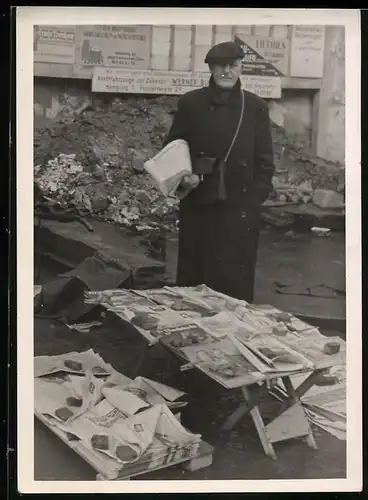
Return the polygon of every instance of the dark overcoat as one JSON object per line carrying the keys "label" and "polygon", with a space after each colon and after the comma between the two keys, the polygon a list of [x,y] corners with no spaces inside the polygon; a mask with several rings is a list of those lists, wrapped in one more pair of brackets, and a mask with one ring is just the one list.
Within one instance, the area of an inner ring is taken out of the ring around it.
{"label": "dark overcoat", "polygon": [[[193,286],[204,283],[216,290],[234,297],[252,302],[258,241],[260,205],[268,196],[272,187],[272,178],[274,171],[271,131],[268,107],[265,101],[250,92],[244,91],[244,115],[237,139],[227,162],[225,173],[226,200],[218,200],[219,173],[216,167],[212,171],[201,176],[201,183],[180,203],[179,222],[179,243],[177,285],[182,286]],[[211,79],[209,86],[186,93],[178,100],[178,109],[164,145],[176,139],[185,139],[189,144],[194,173],[199,157],[224,159],[239,122],[242,92],[239,81],[232,90],[228,99],[224,99],[224,94]]]}

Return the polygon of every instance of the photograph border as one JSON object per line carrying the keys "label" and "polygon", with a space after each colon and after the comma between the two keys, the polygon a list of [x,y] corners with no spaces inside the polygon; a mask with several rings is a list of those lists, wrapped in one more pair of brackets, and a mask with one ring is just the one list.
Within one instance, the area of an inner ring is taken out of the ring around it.
{"label": "photograph border", "polygon": [[[17,390],[18,440],[17,452],[18,464],[18,488],[21,493],[110,493],[219,492],[299,492],[360,491],[362,483],[362,374],[361,355],[362,351],[361,240],[361,114],[361,46],[360,11],[351,9],[243,9],[155,8],[37,7],[17,7],[16,16],[16,163],[17,273]],[[71,481],[34,481],[33,351],[33,224],[33,26],[37,24],[59,25],[64,24],[179,24],[174,22],[179,19],[181,24],[238,24],[243,15],[243,24],[316,24],[345,26],[346,81],[346,149],[346,287],[347,351],[347,479],[274,480],[178,481],[142,481],[109,482]]]}

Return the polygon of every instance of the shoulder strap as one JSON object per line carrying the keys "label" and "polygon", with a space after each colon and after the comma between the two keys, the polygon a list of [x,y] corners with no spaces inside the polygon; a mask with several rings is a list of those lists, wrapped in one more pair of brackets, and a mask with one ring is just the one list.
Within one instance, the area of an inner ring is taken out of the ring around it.
{"label": "shoulder strap", "polygon": [[242,89],[241,90],[241,109],[240,116],[237,128],[232,140],[231,144],[226,155],[224,159],[225,162],[227,162],[238,135],[239,133],[243,118],[244,112],[244,93]]}

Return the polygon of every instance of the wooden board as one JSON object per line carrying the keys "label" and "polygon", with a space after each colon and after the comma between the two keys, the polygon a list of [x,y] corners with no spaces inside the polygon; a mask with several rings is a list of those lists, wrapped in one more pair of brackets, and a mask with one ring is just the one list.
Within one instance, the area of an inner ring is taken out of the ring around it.
{"label": "wooden board", "polygon": [[[123,475],[119,476],[114,480],[128,480],[133,477],[147,473],[149,473],[169,467],[177,465],[182,464],[185,470],[192,472],[202,469],[211,465],[212,464],[214,448],[207,443],[202,441],[199,448],[198,454],[194,457],[189,459],[185,458],[172,462],[167,465],[163,465],[149,470],[139,467],[138,464],[130,469],[126,469]],[[97,474],[96,480],[108,480],[101,474]]]}
{"label": "wooden board", "polygon": [[270,442],[272,443],[308,435],[310,430],[308,421],[303,408],[299,402],[294,404],[284,412],[269,423],[265,428],[267,434]]}
{"label": "wooden board", "polygon": [[143,465],[138,462],[128,467],[125,467],[124,473],[119,474],[118,470],[116,476],[112,477],[104,466],[104,461],[95,453],[80,441],[69,441],[64,432],[54,426],[50,425],[49,421],[41,414],[35,411],[36,418],[41,422],[66,445],[75,452],[97,472],[96,480],[126,480],[132,477],[169,467],[179,464],[186,463],[189,471],[197,470],[208,466],[212,464],[213,447],[203,441],[200,442],[198,453],[192,457],[182,458],[171,462],[165,465],[161,465],[148,470],[145,463]]}

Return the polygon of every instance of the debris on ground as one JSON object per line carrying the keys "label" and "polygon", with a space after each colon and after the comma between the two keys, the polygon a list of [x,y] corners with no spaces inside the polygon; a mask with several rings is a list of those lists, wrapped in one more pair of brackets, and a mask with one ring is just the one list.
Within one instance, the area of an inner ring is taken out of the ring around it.
{"label": "debris on ground", "polygon": [[[143,231],[153,231],[160,226],[175,230],[177,223],[177,200],[164,200],[143,167],[144,162],[160,150],[165,136],[170,127],[177,103],[177,96],[144,97],[124,96],[111,98],[94,98],[77,113],[62,113],[61,117],[35,128],[34,145],[35,180],[43,194],[67,205],[71,205],[96,218],[117,223]],[[271,201],[279,203],[308,203],[313,201],[315,189],[324,188],[338,193],[339,199],[343,199],[344,185],[344,167],[308,154],[303,147],[290,142],[284,129],[274,124],[272,128],[276,168],[273,193],[269,196]]]}
{"label": "debris on ground", "polygon": [[331,232],[331,229],[329,228],[324,228],[315,226],[311,228],[311,231],[317,235],[318,236],[330,236]]}

